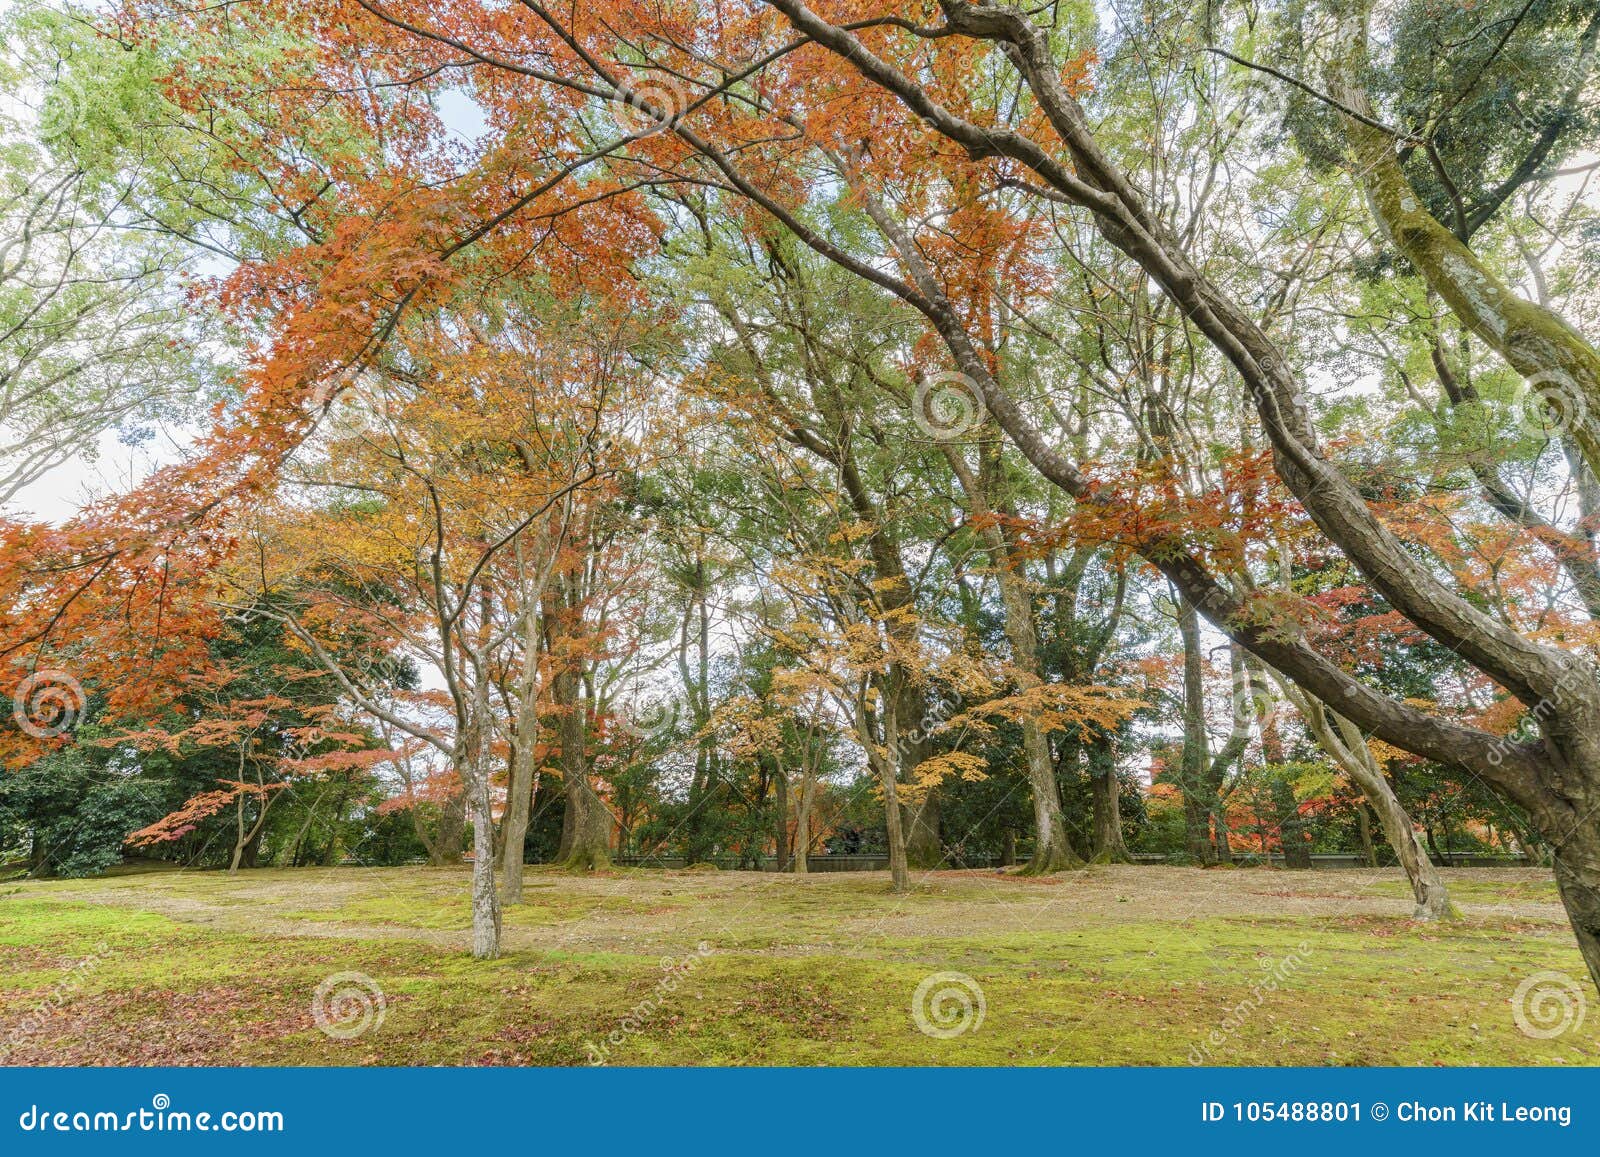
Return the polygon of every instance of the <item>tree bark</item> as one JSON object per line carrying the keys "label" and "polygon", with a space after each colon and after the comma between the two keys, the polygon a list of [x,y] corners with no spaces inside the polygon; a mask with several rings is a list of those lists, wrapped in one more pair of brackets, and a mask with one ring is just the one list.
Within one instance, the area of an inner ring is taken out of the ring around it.
{"label": "tree bark", "polygon": [[1086,753],[1091,790],[1092,814],[1092,858],[1094,863],[1126,863],[1132,861],[1124,840],[1120,811],[1120,783],[1117,775],[1114,739],[1109,733],[1097,732],[1091,739]]}
{"label": "tree bark", "polygon": [[811,821],[817,786],[817,779],[808,754],[803,775],[801,796],[796,815],[793,855],[793,873],[798,874],[809,874],[808,859],[811,846]]}
{"label": "tree bark", "polygon": [[776,870],[782,872],[790,870],[791,851],[789,843],[789,797],[787,773],[780,763],[776,770],[774,786],[775,821],[775,854]]}
{"label": "tree bark", "polygon": [[491,783],[493,739],[488,690],[483,679],[474,682],[471,701],[474,714],[463,731],[459,762],[465,789],[469,797],[473,829],[472,908],[472,955],[478,959],[492,959],[499,955],[501,931],[501,910],[498,896]]}
{"label": "tree bark", "polygon": [[[502,899],[504,904],[521,904],[524,897],[524,849],[537,770],[536,753],[538,730],[539,665],[542,626],[537,608],[548,578],[548,572],[541,577],[537,591],[524,590],[522,668],[517,682],[516,711],[506,809],[502,822]],[[547,536],[541,534],[537,540],[542,546]]]}
{"label": "tree bark", "polygon": [[1359,788],[1367,804],[1371,807],[1408,880],[1414,896],[1413,918],[1425,921],[1451,919],[1457,915],[1446,886],[1409,814],[1405,811],[1358,728],[1314,698],[1286,685],[1285,689],[1295,703],[1320,745]]}
{"label": "tree bark", "polygon": [[[461,863],[462,848],[465,825],[465,785],[439,805],[439,819],[436,833],[431,842],[424,836],[423,841],[428,850],[430,864],[434,866],[455,866]],[[422,837],[422,822],[419,814],[413,821]]]}
{"label": "tree bark", "polygon": [[556,673],[552,681],[553,698],[560,712],[560,757],[566,806],[562,840],[557,855],[558,862],[568,870],[591,871],[610,866],[610,815],[588,779],[585,745],[587,728],[583,704],[578,695],[578,674],[569,668]]}
{"label": "tree bark", "polygon": [[1215,801],[1209,797],[1206,788],[1208,759],[1204,709],[1204,689],[1198,618],[1195,606],[1183,599],[1179,606],[1178,622],[1183,645],[1183,737],[1179,783],[1184,805],[1187,850],[1191,858],[1205,867],[1217,863],[1215,846],[1211,836],[1211,824]]}
{"label": "tree bark", "polygon": [[1377,854],[1373,838],[1371,819],[1372,812],[1363,795],[1362,799],[1357,801],[1356,810],[1363,857],[1370,868],[1378,868]]}
{"label": "tree bark", "polygon": [[897,893],[907,893],[910,889],[906,840],[901,823],[901,808],[898,801],[897,780],[891,765],[886,763],[885,769],[880,771],[880,778],[885,795],[887,837],[892,890]]}

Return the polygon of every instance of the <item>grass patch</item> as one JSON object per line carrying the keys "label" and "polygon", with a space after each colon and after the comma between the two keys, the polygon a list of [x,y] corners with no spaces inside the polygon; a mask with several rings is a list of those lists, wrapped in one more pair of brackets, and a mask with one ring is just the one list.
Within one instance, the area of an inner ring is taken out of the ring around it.
{"label": "grass patch", "polygon": [[[1546,1041],[1519,1032],[1509,1002],[1520,980],[1542,970],[1585,975],[1546,878],[1451,882],[1466,918],[1440,926],[1405,920],[1397,879],[1346,886],[1332,873],[1202,873],[1180,868],[1111,868],[1060,877],[1051,886],[978,874],[933,874],[910,897],[893,897],[877,875],[805,880],[736,873],[615,872],[584,877],[532,872],[527,903],[507,911],[507,955],[488,964],[467,957],[465,873],[432,869],[123,874],[92,881],[27,882],[0,899],[0,1053],[11,1064],[582,1064],[598,1058],[616,1064],[1179,1064],[1198,1058],[1226,1064],[1588,1064],[1600,1059],[1595,1023]],[[939,972],[963,973],[982,994],[982,1025],[946,1040],[920,1031],[911,1004],[919,983]],[[363,973],[383,992],[383,1021],[353,1040],[325,1035],[312,1012],[319,986],[338,973]],[[1214,903],[1193,902],[1200,886]]]}

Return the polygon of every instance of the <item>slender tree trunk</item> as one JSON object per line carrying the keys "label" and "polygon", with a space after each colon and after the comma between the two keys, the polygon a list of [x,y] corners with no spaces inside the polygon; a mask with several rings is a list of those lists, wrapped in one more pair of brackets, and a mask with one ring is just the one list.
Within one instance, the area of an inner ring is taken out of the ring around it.
{"label": "slender tree trunk", "polygon": [[464,728],[457,763],[461,770],[464,790],[469,797],[473,829],[472,908],[472,955],[478,959],[492,959],[500,955],[501,909],[498,895],[492,797],[493,724],[486,681],[480,678],[474,681],[471,696],[471,717]]}
{"label": "slender tree trunk", "polygon": [[492,814],[492,798],[486,773],[474,776],[472,810],[474,863],[472,874],[472,955],[478,959],[493,959],[499,955],[501,928],[501,914],[496,884],[495,857]]}
{"label": "slender tree trunk", "polygon": [[1284,688],[1300,711],[1319,744],[1359,788],[1367,805],[1372,809],[1409,882],[1415,901],[1413,918],[1426,921],[1449,919],[1457,915],[1439,870],[1433,862],[1412,818],[1405,810],[1371,752],[1360,729],[1316,699],[1287,684]]}
{"label": "slender tree trunk", "polygon": [[886,763],[880,777],[885,795],[886,804],[885,808],[890,871],[893,891],[897,893],[905,893],[910,890],[906,841],[901,822],[901,810],[898,799],[896,777],[893,773],[893,764]]}
{"label": "slender tree trunk", "polygon": [[[541,621],[534,609],[534,593],[525,594],[522,666],[517,685],[517,712],[506,808],[502,823],[502,899],[504,904],[521,904],[524,896],[524,849],[534,790],[538,721],[539,665]],[[542,580],[538,594],[542,595],[544,584]]]}
{"label": "slender tree trunk", "polygon": [[866,687],[862,686],[854,710],[859,737],[868,754],[869,764],[877,771],[884,796],[886,831],[892,888],[897,893],[904,893],[910,890],[906,834],[902,819],[902,806],[899,799],[898,784],[903,748],[901,741],[896,700],[892,694],[883,695],[883,748],[881,754],[875,742],[871,727],[872,714],[866,703]]}
{"label": "slender tree trunk", "polygon": [[1203,674],[1198,617],[1195,607],[1185,599],[1181,602],[1178,619],[1184,650],[1183,683],[1183,739],[1180,774],[1180,790],[1183,797],[1187,847],[1190,857],[1205,867],[1216,863],[1215,847],[1209,831],[1214,802],[1206,798],[1207,744],[1205,729]]}
{"label": "slender tree trunk", "polygon": [[1377,855],[1372,833],[1371,810],[1363,795],[1362,799],[1357,801],[1356,807],[1359,835],[1361,841],[1363,856],[1368,866],[1374,868],[1378,867]]}

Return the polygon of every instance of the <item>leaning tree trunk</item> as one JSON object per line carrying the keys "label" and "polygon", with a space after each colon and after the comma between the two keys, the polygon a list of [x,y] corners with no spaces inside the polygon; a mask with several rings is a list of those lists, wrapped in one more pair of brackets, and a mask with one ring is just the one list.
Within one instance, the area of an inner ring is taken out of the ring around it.
{"label": "leaning tree trunk", "polygon": [[1366,744],[1364,735],[1352,722],[1327,708],[1322,702],[1286,683],[1284,688],[1305,719],[1314,737],[1339,767],[1354,781],[1377,818],[1406,875],[1415,899],[1413,918],[1426,921],[1449,919],[1456,915],[1445,884],[1415,826]]}
{"label": "leaning tree trunk", "polygon": [[1600,986],[1600,828],[1593,822],[1592,815],[1578,825],[1555,847],[1554,870],[1559,893],[1569,916],[1580,950],[1593,980]]}

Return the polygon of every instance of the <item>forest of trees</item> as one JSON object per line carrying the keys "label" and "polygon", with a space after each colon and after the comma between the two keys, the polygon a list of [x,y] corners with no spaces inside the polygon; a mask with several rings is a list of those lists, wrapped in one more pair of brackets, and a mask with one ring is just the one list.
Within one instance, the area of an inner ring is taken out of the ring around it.
{"label": "forest of trees", "polygon": [[[1208,867],[1245,853],[1301,868],[1326,851],[1404,867],[1422,920],[1453,915],[1435,864],[1453,852],[1512,855],[1551,865],[1590,973],[1600,979],[1600,83],[1595,0],[1011,4],[945,0],[580,1],[354,0],[236,5],[129,0],[108,6],[17,3],[6,13],[0,163],[0,669],[15,709],[0,725],[0,854],[16,873],[91,875],[134,855],[209,867],[471,862],[475,956],[498,953],[501,905],[521,903],[527,862],[599,871],[619,858],[806,872],[810,855],[882,855],[897,891],[942,866],[1054,873],[1143,853]],[[147,462],[61,517],[36,511],[68,463]]]}

